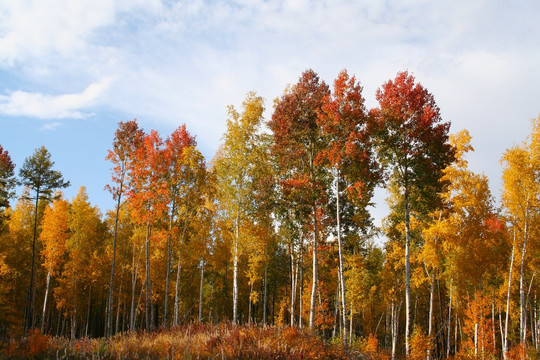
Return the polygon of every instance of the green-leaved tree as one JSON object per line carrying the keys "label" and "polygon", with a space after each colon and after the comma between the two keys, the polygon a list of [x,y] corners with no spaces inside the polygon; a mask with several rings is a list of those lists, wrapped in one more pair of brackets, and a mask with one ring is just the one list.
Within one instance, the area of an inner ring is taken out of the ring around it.
{"label": "green-leaved tree", "polygon": [[36,149],[31,156],[26,158],[19,172],[20,184],[31,189],[29,199],[35,201],[35,207],[33,231],[31,269],[30,281],[28,293],[27,315],[25,326],[26,331],[33,327],[34,289],[35,246],[37,235],[38,211],[38,204],[40,200],[49,202],[55,189],[68,187],[71,182],[65,181],[60,171],[53,170],[54,163],[51,159],[51,153],[43,146]]}

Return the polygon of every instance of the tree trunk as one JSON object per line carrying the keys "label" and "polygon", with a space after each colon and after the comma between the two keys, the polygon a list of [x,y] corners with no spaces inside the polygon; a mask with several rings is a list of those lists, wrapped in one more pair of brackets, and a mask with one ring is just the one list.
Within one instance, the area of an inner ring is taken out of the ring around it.
{"label": "tree trunk", "polygon": [[290,326],[295,326],[295,309],[296,295],[298,276],[298,263],[297,259],[294,255],[294,247],[292,244],[290,247],[290,252],[291,274],[291,291],[290,314]]}
{"label": "tree trunk", "polygon": [[166,279],[164,299],[164,309],[163,326],[166,327],[168,326],[168,311],[169,293],[170,273],[171,251],[171,243],[170,245],[171,240],[172,222],[170,225],[168,238],[167,241],[167,254],[166,275]]}
{"label": "tree trunk", "polygon": [[318,234],[317,225],[317,208],[315,204],[313,206],[314,236],[313,237],[313,247],[312,270],[312,286],[310,303],[309,320],[309,326],[312,330],[315,325],[315,309],[316,305],[315,303],[316,299],[318,274],[317,273],[318,269],[317,254]]}
{"label": "tree trunk", "polygon": [[536,290],[534,293],[533,320],[534,318],[533,327],[531,330],[534,330],[534,347],[537,351],[538,349],[538,336],[540,335],[538,332],[539,327],[538,326],[538,304],[536,300]]}
{"label": "tree trunk", "polygon": [[392,327],[392,342],[391,359],[394,360],[396,359],[396,354],[398,337],[399,323],[399,315],[401,306],[401,302],[397,307],[393,298],[392,300],[391,308],[392,312]]}
{"label": "tree trunk", "polygon": [[73,311],[71,318],[71,329],[70,334],[71,340],[75,340],[76,336],[77,321],[76,316],[76,310]]}
{"label": "tree trunk", "polygon": [[443,303],[441,295],[440,283],[440,279],[438,277],[437,279],[437,290],[439,309],[440,326],[439,333],[441,333],[441,338],[440,342],[441,346],[441,350],[440,353],[443,354],[445,353],[445,347],[444,349],[445,344],[444,339],[444,329],[445,325],[444,324],[443,307]]}
{"label": "tree trunk", "polygon": [[201,323],[202,321],[203,298],[203,294],[204,276],[204,260],[205,259],[201,258],[200,265],[201,268],[200,273],[200,284],[199,303],[199,307],[198,322]]}
{"label": "tree trunk", "polygon": [[89,288],[88,303],[87,317],[86,321],[85,330],[85,337],[88,337],[89,326],[91,310],[91,299],[92,287],[90,286]]}
{"label": "tree trunk", "polygon": [[60,329],[62,317],[62,312],[60,311],[58,311],[58,314],[57,323],[55,335],[58,336],[60,336]]}
{"label": "tree trunk", "polygon": [[132,266],[133,271],[132,272],[132,294],[131,298],[130,321],[130,330],[133,331],[135,330],[135,320],[136,316],[135,309],[135,293],[140,260],[142,249],[142,245],[137,258],[137,262],[135,264],[135,245],[133,245]]}
{"label": "tree trunk", "polygon": [[405,217],[406,238],[405,247],[405,290],[406,312],[405,337],[405,346],[406,358],[408,359],[410,355],[410,339],[411,317],[411,299],[410,278],[411,278],[410,271],[410,219],[409,206],[408,191],[406,188],[404,197]]}
{"label": "tree trunk", "polygon": [[253,285],[253,281],[250,285],[250,290],[248,302],[248,325],[251,325],[252,311],[252,303]]}
{"label": "tree trunk", "polygon": [[340,192],[339,188],[340,172],[338,167],[337,171],[336,184],[336,209],[337,231],[338,244],[339,266],[339,277],[341,292],[342,317],[343,329],[343,343],[345,348],[347,348],[347,320],[346,297],[346,292],[344,272],[343,253],[343,246],[341,236],[340,209]]}
{"label": "tree trunk", "polygon": [[263,325],[266,325],[267,321],[267,285],[268,263],[267,254],[265,250],[265,257],[264,272],[264,276],[263,303]]}
{"label": "tree trunk", "polygon": [[[49,289],[50,285],[51,274],[51,270],[49,270],[47,274],[46,287],[44,299],[42,315],[41,320],[41,324],[40,329],[43,334],[44,331],[44,327],[46,310],[48,298]],[[53,252],[54,254],[54,249]]]}
{"label": "tree trunk", "polygon": [[33,326],[33,319],[34,297],[34,279],[35,257],[35,247],[37,235],[38,206],[39,202],[40,189],[37,189],[36,194],[35,209],[34,220],[33,233],[32,248],[31,269],[29,289],[28,293],[27,316],[25,327],[25,331],[28,332]]}
{"label": "tree trunk", "polygon": [[[527,227],[528,223],[525,219],[522,252],[521,256],[520,277],[520,343],[524,348],[526,344],[526,314],[525,287],[525,278],[524,270],[526,251],[528,232]],[[528,207],[526,210],[526,219],[528,216]]]}
{"label": "tree trunk", "polygon": [[[430,342],[432,342],[433,326],[433,310],[434,298],[435,276],[435,269],[432,269],[431,279],[430,290],[429,306],[428,323],[428,337]],[[427,360],[431,360],[431,352],[429,348],[428,347],[427,354]]]}
{"label": "tree trunk", "polygon": [[478,357],[478,347],[479,349],[478,342],[478,332],[479,326],[478,322],[474,324],[474,346],[475,358]]}
{"label": "tree trunk", "polygon": [[452,282],[453,279],[451,277],[450,282],[450,287],[449,291],[450,291],[449,295],[448,312],[448,319],[447,330],[448,328],[447,337],[447,352],[446,356],[448,359],[450,355],[451,343],[451,323],[452,297],[452,293],[453,289]]}
{"label": "tree trunk", "polygon": [[534,293],[534,333],[536,334],[534,338],[534,346],[536,350],[538,350],[538,346],[540,334],[540,319],[538,319],[538,303],[536,299],[536,290]]}
{"label": "tree trunk", "polygon": [[166,327],[168,326],[168,313],[169,291],[170,276],[171,258],[171,243],[172,231],[174,219],[174,214],[176,206],[175,205],[175,201],[173,200],[169,221],[169,225],[167,243],[167,254],[166,277],[165,296],[164,307],[164,311],[163,326]]}
{"label": "tree trunk", "polygon": [[[514,255],[515,247],[513,244],[512,248],[508,282],[507,295],[506,310],[504,335],[502,344],[503,358],[506,360],[508,356],[507,357],[508,349],[508,328],[509,318],[510,304],[511,286],[512,272],[514,260]],[[515,238],[515,231],[514,236]]]}
{"label": "tree trunk", "polygon": [[304,252],[303,243],[304,239],[302,234],[300,240],[300,274],[299,295],[299,306],[298,325],[301,330],[303,327],[303,297],[304,275],[304,271],[303,258]]}
{"label": "tree trunk", "polygon": [[456,310],[454,316],[455,320],[454,329],[454,354],[457,354],[458,352],[458,328],[461,329],[461,326],[460,321],[458,316],[457,305],[456,306]]}
{"label": "tree trunk", "polygon": [[182,252],[180,249],[178,256],[178,261],[176,278],[175,291],[174,317],[173,322],[174,326],[178,326],[179,322],[178,323],[179,317],[179,286],[180,282],[181,266],[181,262]]}
{"label": "tree trunk", "polygon": [[[180,281],[182,249],[181,248],[184,242],[187,225],[188,215],[187,209],[186,211],[182,233],[180,241],[180,248],[178,256],[178,262],[176,278],[175,291],[174,310],[174,314],[173,325],[176,326],[178,325],[179,313],[179,287]],[[186,209],[188,208],[189,202],[189,197],[186,203]]]}
{"label": "tree trunk", "polygon": [[352,299],[350,305],[350,309],[349,334],[349,346],[352,346],[353,332],[353,304]]}
{"label": "tree trunk", "polygon": [[117,232],[118,228],[119,214],[121,203],[121,199],[123,188],[124,172],[122,172],[120,181],[119,190],[116,207],[115,221],[113,239],[113,253],[110,278],[109,291],[108,305],[107,310],[107,320],[106,335],[107,337],[112,335],[112,310],[113,302],[114,282],[115,264],[116,252]]}
{"label": "tree trunk", "polygon": [[496,341],[496,337],[495,318],[495,289],[493,289],[492,308],[492,340],[494,349],[493,349],[495,352]]}
{"label": "tree trunk", "polygon": [[[340,283],[338,279],[336,290],[334,302],[334,322],[332,335],[333,339],[336,335],[336,334],[338,327],[341,330],[339,327],[341,322],[340,317],[339,311],[340,295],[339,297],[340,291]],[[339,275],[338,273],[338,277],[339,279]]]}
{"label": "tree trunk", "polygon": [[239,229],[239,217],[237,214],[235,221],[235,235],[233,247],[233,324],[237,324],[238,298],[238,251]]}
{"label": "tree trunk", "polygon": [[[136,308],[138,309],[141,302],[142,296],[146,289],[147,284],[146,283],[146,278],[144,282],[144,283],[140,290],[138,300],[137,298],[137,303]],[[137,314],[135,314],[135,321],[137,317]],[[142,326],[142,319],[141,321],[141,328]],[[136,321],[135,322],[136,324]]]}
{"label": "tree trunk", "polygon": [[150,301],[151,293],[150,270],[150,226],[147,222],[146,238],[145,242],[146,254],[146,284],[145,305],[146,327],[146,331],[149,332],[151,327],[151,313],[150,315],[151,307]]}
{"label": "tree trunk", "polygon": [[[498,310],[499,323],[499,327],[501,342],[501,348],[504,349],[504,342],[505,342],[503,326],[502,312],[500,308]],[[503,352],[503,359],[505,358],[505,354]]]}
{"label": "tree trunk", "polygon": [[[119,331],[120,312],[121,306],[122,301],[120,300],[121,298],[119,296],[117,303],[117,310],[115,328],[115,333],[118,333]],[[119,294],[123,293],[122,292],[122,282],[120,282]],[[122,279],[122,276],[121,277]]]}

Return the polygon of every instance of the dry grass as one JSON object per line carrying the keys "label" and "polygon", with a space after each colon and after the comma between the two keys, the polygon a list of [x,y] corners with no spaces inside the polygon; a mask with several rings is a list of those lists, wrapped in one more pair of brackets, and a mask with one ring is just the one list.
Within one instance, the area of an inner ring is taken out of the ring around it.
{"label": "dry grass", "polygon": [[354,359],[359,357],[344,351],[340,346],[328,344],[315,335],[295,328],[287,327],[280,328],[275,327],[237,326],[227,323],[216,325],[203,324],[199,325],[190,325],[149,333],[142,332],[119,334],[108,339],[81,339],[74,341],[69,341],[63,338],[52,338],[35,332],[25,339],[7,344],[0,348],[0,358],[83,359],[293,359]]}

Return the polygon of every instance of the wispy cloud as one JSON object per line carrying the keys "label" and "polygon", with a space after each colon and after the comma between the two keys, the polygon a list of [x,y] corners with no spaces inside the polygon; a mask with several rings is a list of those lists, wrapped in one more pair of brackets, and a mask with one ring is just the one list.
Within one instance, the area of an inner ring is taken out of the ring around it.
{"label": "wispy cloud", "polygon": [[62,125],[62,123],[60,122],[46,122],[41,128],[42,131],[50,131],[54,130]]}
{"label": "wispy cloud", "polygon": [[108,88],[111,80],[107,79],[100,82],[91,84],[83,91],[78,93],[55,95],[48,95],[40,93],[22,91],[18,90],[13,92],[8,95],[0,95],[0,113],[5,115],[33,117],[43,119],[54,119],[81,118],[91,115],[83,110],[95,104],[104,91]]}

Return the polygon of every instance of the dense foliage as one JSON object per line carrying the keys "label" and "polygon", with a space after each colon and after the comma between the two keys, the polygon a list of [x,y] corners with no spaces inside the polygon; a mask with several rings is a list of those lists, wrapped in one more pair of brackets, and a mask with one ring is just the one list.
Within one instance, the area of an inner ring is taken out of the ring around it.
{"label": "dense foliage", "polygon": [[[411,359],[519,358],[538,355],[540,340],[540,304],[537,271],[540,266],[540,117],[533,120],[530,138],[502,154],[503,192],[500,208],[490,192],[487,176],[470,171],[466,157],[473,149],[468,131],[448,134],[450,124],[442,120],[434,96],[405,71],[377,90],[378,108],[367,110],[361,84],[344,70],[338,75],[332,90],[312,69],[307,71],[276,100],[271,118],[266,121],[264,100],[251,91],[239,110],[231,106],[223,141],[214,158],[207,162],[184,124],[167,137],[140,128],[136,120],[120,122],[106,160],[111,162],[111,179],[108,187],[116,206],[104,213],[90,202],[84,186],[71,201],[55,190],[69,185],[58,170],[52,170],[51,154],[42,146],[21,167],[19,181],[24,186],[14,202],[15,169],[8,152],[0,146],[0,335],[2,356],[57,356],[58,351],[78,357],[153,357],[184,356],[254,358],[355,358],[361,355],[381,359],[407,357]],[[369,211],[375,186],[387,187],[389,211],[381,229],[375,228]],[[38,169],[48,176],[37,177]]]}

